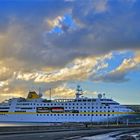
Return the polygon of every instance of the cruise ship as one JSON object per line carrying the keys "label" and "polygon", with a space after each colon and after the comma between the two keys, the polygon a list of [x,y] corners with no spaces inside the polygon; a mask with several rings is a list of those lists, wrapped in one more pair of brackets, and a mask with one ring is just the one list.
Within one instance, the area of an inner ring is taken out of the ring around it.
{"label": "cruise ship", "polygon": [[135,113],[133,110],[122,105],[112,99],[108,98],[105,97],[105,94],[98,94],[98,98],[89,98],[82,96],[83,92],[80,86],[77,86],[77,88],[74,99],[56,99],[50,100],[42,98],[42,94],[40,93],[37,94],[35,91],[30,91],[28,94],[27,98],[13,98],[0,103],[0,122],[46,122],[50,123],[59,122],[97,122],[116,121],[118,118],[123,117],[127,117],[131,116]]}

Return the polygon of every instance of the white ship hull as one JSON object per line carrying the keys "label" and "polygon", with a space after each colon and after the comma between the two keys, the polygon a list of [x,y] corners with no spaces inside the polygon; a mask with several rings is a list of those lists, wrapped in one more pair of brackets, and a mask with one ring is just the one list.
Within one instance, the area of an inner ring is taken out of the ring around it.
{"label": "white ship hull", "polygon": [[41,117],[40,115],[38,116],[34,114],[8,114],[4,115],[0,115],[0,122],[40,122],[53,123],[62,122],[60,123],[69,122],[109,122],[107,121],[112,122],[116,122],[120,117],[124,117],[129,115],[112,116],[107,116],[103,117],[97,116],[93,117],[95,116],[72,116],[74,115],[68,116],[63,116],[57,117],[53,115],[51,116],[46,116],[45,114],[41,114]]}
{"label": "white ship hull", "polygon": [[121,117],[131,116],[134,115],[134,111],[126,107],[121,105],[115,101],[111,99],[107,99],[105,96],[103,99],[101,94],[96,98],[81,98],[80,95],[82,94],[80,89],[77,89],[76,98],[74,99],[65,99],[51,100],[47,100],[42,98],[35,92],[29,92],[29,94],[27,98],[13,98],[4,102],[0,104],[0,122],[49,122],[47,123],[64,122],[112,122],[116,121]]}

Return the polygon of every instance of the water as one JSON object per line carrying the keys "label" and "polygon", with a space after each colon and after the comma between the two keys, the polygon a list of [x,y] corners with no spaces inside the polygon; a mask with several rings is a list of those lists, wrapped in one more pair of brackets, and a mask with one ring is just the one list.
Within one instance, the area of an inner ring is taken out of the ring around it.
{"label": "water", "polygon": [[78,139],[81,140],[115,140],[117,139],[110,136],[116,134],[119,132],[110,132],[112,133],[103,134],[95,136],[85,137]]}
{"label": "water", "polygon": [[59,123],[54,123],[56,124],[52,123],[11,123],[7,122],[9,123],[0,123],[0,127],[11,126],[47,126],[60,125]]}
{"label": "water", "polygon": [[120,139],[120,136],[126,136],[124,135],[133,136],[136,140],[140,140],[140,133],[139,132],[131,133],[128,132],[127,134],[121,134],[115,137],[111,137],[113,136],[111,135],[118,134],[122,131],[116,131],[118,132],[113,132],[105,134],[103,134],[95,136],[84,137],[77,140],[115,140]]}
{"label": "water", "polygon": [[104,134],[104,135],[93,136],[81,138],[78,140],[116,140],[116,138],[113,138],[109,136]]}

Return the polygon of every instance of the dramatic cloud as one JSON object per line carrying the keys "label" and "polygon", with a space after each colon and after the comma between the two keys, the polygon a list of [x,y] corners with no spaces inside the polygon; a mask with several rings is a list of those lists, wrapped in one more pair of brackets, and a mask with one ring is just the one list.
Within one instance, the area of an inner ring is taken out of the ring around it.
{"label": "dramatic cloud", "polygon": [[101,57],[96,57],[92,56],[84,58],[78,58],[73,61],[63,68],[49,72],[43,72],[43,71],[31,73],[18,73],[17,75],[17,79],[29,81],[27,80],[34,80],[34,81],[39,83],[42,82],[42,83],[44,82],[46,83],[63,81],[64,83],[65,81],[67,82],[71,80],[86,80],[90,74],[92,71],[92,73],[96,73],[100,70],[106,68],[108,66],[106,62],[105,64],[105,60],[110,59],[111,59],[111,54],[106,55]]}
{"label": "dramatic cloud", "polygon": [[[75,94],[76,91],[74,89],[68,88],[64,83],[64,85],[56,87],[57,88],[51,89],[51,95],[53,99],[63,98],[67,99],[74,98]],[[45,95],[49,98],[50,92],[50,90],[46,91]]]}
{"label": "dramatic cloud", "polygon": [[133,58],[128,59],[124,59],[122,63],[114,70],[112,70],[112,71],[102,75],[101,73],[101,75],[91,76],[92,78],[92,80],[106,82],[116,82],[120,83],[121,82],[125,82],[131,79],[127,78],[127,74],[132,71],[136,70],[140,70],[140,56],[138,56],[140,55],[136,56]]}
{"label": "dramatic cloud", "polygon": [[[26,1],[0,1],[0,60],[0,91],[5,98],[8,93],[15,95],[24,95],[28,88],[32,85],[38,85],[42,87],[45,87],[44,92],[50,87],[63,91],[63,84],[73,81],[84,81],[82,80],[109,82],[122,82],[130,80],[127,76],[129,73],[139,69],[139,54],[136,54],[140,49],[140,27],[139,29],[140,21],[139,15],[140,9],[140,1],[136,0],[118,0],[114,1],[106,0],[63,0],[39,1],[39,0],[33,2],[32,0]],[[105,61],[107,59],[112,60],[112,52],[118,52],[127,51],[129,50],[137,55],[131,58],[124,58],[119,66],[112,70],[107,70],[111,64]],[[70,95],[72,95],[71,89],[70,91]],[[57,89],[57,86],[62,87]]]}

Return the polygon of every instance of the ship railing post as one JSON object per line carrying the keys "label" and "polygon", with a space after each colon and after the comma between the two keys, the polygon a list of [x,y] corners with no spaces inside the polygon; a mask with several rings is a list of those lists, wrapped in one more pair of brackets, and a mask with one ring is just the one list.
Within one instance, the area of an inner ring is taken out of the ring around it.
{"label": "ship railing post", "polygon": [[118,114],[117,116],[117,125],[118,127],[119,123],[118,120],[119,122],[118,118]]}
{"label": "ship railing post", "polygon": [[91,125],[92,123],[92,112],[93,110],[92,111],[93,107],[92,109],[93,105],[92,98],[91,100]]}
{"label": "ship railing post", "polygon": [[107,127],[109,127],[109,109],[108,107],[107,114]]}
{"label": "ship railing post", "polygon": [[119,124],[119,106],[118,108],[117,119],[117,127]]}
{"label": "ship railing post", "polygon": [[129,124],[129,119],[127,117],[126,122],[127,127]]}

